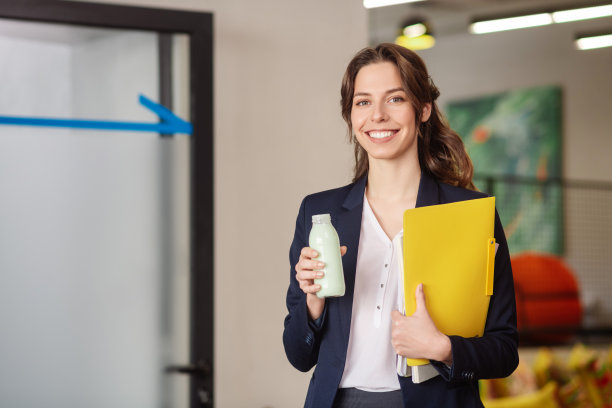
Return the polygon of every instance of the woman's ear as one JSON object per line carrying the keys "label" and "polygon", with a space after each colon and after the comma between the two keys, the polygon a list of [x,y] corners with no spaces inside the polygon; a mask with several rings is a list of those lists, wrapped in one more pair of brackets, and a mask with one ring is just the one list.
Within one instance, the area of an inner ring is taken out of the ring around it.
{"label": "woman's ear", "polygon": [[423,106],[423,108],[421,117],[421,121],[422,123],[428,121],[429,117],[430,119],[432,104],[430,103],[428,103]]}

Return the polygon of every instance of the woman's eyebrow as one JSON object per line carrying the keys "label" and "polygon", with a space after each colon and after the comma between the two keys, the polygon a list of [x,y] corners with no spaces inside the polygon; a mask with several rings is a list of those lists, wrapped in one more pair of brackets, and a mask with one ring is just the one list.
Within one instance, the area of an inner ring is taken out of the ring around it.
{"label": "woman's eyebrow", "polygon": [[[385,94],[389,94],[400,91],[404,91],[405,90],[401,87],[396,87],[398,88],[395,88],[385,91]],[[356,92],[353,97],[364,96],[370,96],[371,94],[367,92]]]}
{"label": "woman's eyebrow", "polygon": [[389,89],[391,90],[386,91],[386,94],[388,94],[400,91],[404,91],[405,90],[401,87],[396,87],[398,88]]}

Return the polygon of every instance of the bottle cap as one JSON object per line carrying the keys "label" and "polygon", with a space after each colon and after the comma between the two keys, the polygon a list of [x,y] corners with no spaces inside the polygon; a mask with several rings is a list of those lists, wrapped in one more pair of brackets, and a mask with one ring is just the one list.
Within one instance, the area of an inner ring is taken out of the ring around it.
{"label": "bottle cap", "polygon": [[331,219],[330,214],[318,214],[312,216],[312,220],[313,224],[318,224],[331,223]]}

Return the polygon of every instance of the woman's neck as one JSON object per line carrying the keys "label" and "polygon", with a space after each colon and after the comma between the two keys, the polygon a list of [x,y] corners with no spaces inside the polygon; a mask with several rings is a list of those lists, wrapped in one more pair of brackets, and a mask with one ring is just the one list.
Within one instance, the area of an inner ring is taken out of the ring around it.
{"label": "woman's neck", "polygon": [[378,160],[371,160],[368,173],[367,192],[368,199],[373,200],[383,200],[392,203],[411,201],[416,201],[421,174],[421,170],[417,160],[414,164],[409,165],[395,162]]}

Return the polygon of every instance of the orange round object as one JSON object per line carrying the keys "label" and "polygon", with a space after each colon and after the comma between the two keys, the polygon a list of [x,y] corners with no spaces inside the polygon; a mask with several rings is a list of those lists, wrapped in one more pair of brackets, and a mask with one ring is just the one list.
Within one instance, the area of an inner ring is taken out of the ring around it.
{"label": "orange round object", "polygon": [[517,320],[519,332],[523,332],[525,339],[541,342],[548,342],[557,343],[569,340],[580,326],[582,319],[582,309],[579,297],[578,284],[571,269],[558,257],[551,255],[528,252],[511,257],[516,297],[517,315]]}

